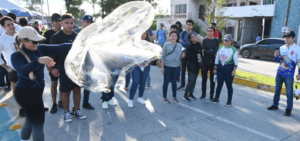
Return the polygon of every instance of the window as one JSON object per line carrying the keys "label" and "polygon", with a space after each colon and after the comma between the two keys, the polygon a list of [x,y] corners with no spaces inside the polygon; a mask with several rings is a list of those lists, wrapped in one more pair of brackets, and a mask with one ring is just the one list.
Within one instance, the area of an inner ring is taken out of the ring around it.
{"label": "window", "polygon": [[184,4],[181,4],[183,5],[176,5],[175,10],[175,14],[185,14],[186,12],[186,6],[188,5]]}
{"label": "window", "polygon": [[225,4],[224,7],[232,7],[236,6],[236,3],[227,3],[229,4]]}
{"label": "window", "polygon": [[257,43],[259,44],[266,45],[266,44],[270,44],[270,41],[268,40],[263,40]]}
{"label": "window", "polygon": [[239,6],[246,6],[246,3],[244,2],[239,4],[241,5]]}
{"label": "window", "polygon": [[284,42],[286,41],[282,40],[273,39],[272,41],[271,39],[271,44],[280,44],[284,45],[286,43]]}
{"label": "window", "polygon": [[250,2],[250,5],[256,5],[258,4],[254,2]]}
{"label": "window", "polygon": [[263,0],[263,5],[274,4],[274,0]]}

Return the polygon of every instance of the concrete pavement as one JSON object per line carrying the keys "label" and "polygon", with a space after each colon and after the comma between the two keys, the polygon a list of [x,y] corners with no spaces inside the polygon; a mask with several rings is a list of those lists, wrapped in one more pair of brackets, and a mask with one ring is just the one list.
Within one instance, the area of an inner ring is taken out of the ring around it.
{"label": "concrete pavement", "polygon": [[[159,67],[151,67],[151,74],[152,81],[149,89],[145,91],[144,98],[146,101],[146,105],[142,105],[136,102],[138,92],[135,96],[133,108],[128,108],[127,105],[129,94],[124,91],[125,76],[121,76],[116,85],[115,96],[114,100],[118,103],[116,107],[109,106],[109,110],[103,110],[101,107],[100,93],[91,93],[90,98],[90,103],[95,106],[95,110],[91,110],[81,109],[82,113],[87,116],[87,119],[81,120],[74,118],[72,123],[64,123],[63,118],[63,110],[59,108],[58,113],[54,114],[46,113],[46,117],[44,129],[46,141],[107,141],[138,140],[145,141],[162,140],[166,141],[171,140],[176,140],[180,141],[185,140],[197,141],[201,140],[206,141],[214,140],[231,141],[251,140],[260,141],[273,140],[296,141],[300,140],[300,101],[294,101],[294,107],[291,118],[283,115],[286,104],[286,96],[281,96],[279,110],[273,111],[268,111],[267,107],[272,105],[273,94],[272,93],[234,84],[234,93],[231,107],[224,107],[227,100],[227,95],[226,84],[223,88],[220,99],[220,103],[216,104],[211,104],[209,99],[186,102],[182,100],[184,91],[177,91],[177,97],[181,103],[170,102],[172,104],[166,104],[162,103],[162,75]],[[6,101],[10,107],[5,108],[11,120],[6,122],[18,123],[23,124],[24,119],[16,116],[18,110],[12,97]],[[50,80],[46,72],[46,86],[43,97],[45,106],[51,108],[52,102],[50,92]],[[199,98],[201,94],[201,78],[199,75],[194,95]],[[170,100],[172,96],[171,83],[168,90],[168,97]],[[5,140],[5,136],[0,136],[0,141]],[[71,98],[70,103],[72,108],[73,103]]]}

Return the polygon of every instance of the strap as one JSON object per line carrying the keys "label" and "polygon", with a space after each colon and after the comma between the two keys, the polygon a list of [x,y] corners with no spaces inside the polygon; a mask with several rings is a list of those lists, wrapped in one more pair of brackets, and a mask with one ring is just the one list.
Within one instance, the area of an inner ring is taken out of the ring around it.
{"label": "strap", "polygon": [[177,42],[176,44],[171,52],[166,55],[167,56],[173,53],[177,45]]}

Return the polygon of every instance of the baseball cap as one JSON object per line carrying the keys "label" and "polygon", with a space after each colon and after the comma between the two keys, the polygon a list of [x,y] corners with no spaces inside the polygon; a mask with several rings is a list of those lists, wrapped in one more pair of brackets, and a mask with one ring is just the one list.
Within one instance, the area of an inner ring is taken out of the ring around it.
{"label": "baseball cap", "polygon": [[81,20],[86,21],[90,21],[94,22],[93,19],[93,17],[89,15],[87,15],[83,16],[83,19]]}
{"label": "baseball cap", "polygon": [[18,37],[22,39],[27,38],[33,41],[40,41],[46,38],[42,37],[44,36],[39,35],[35,29],[31,27],[25,26],[27,27],[23,27],[19,30],[18,35]]}
{"label": "baseball cap", "polygon": [[232,41],[232,36],[229,34],[228,34],[224,36],[224,40],[231,41]]}
{"label": "baseball cap", "polygon": [[294,31],[290,30],[288,30],[285,34],[284,32],[283,38],[288,37],[295,37],[296,36]]}
{"label": "baseball cap", "polygon": [[159,25],[164,26],[164,24],[162,23]]}
{"label": "baseball cap", "polygon": [[55,14],[52,14],[51,19],[53,21],[61,20],[61,15],[57,13],[53,13]]}

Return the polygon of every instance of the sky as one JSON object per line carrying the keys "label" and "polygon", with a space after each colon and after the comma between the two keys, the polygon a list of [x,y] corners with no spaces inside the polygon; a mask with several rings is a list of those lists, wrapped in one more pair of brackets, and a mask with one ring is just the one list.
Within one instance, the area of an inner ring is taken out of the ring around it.
{"label": "sky", "polygon": [[[49,11],[51,16],[54,13],[58,13],[62,14],[66,12],[65,7],[65,5],[64,0],[48,0],[49,4]],[[170,11],[170,0],[156,0],[154,1],[158,3],[158,5],[156,9],[156,13],[158,13],[159,9],[166,11],[167,8],[169,13]],[[81,7],[84,11],[85,9],[86,14],[92,15],[93,13],[92,6],[86,2],[85,1]],[[23,0],[8,0],[10,1],[21,6],[22,7],[26,7],[26,2],[23,2]],[[44,13],[48,14],[48,11],[47,0],[44,0],[44,2],[43,9]],[[97,6],[95,8],[95,13],[99,12],[100,8],[101,7]]]}

